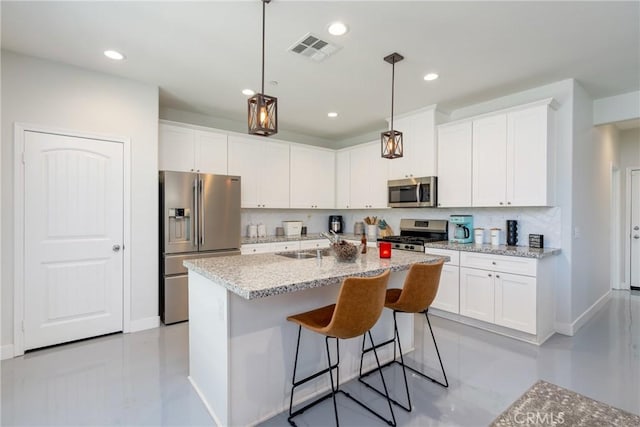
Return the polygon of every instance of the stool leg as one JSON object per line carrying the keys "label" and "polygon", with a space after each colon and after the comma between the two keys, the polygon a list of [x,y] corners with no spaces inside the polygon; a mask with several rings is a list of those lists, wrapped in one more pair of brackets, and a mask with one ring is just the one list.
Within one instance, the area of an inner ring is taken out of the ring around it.
{"label": "stool leg", "polygon": [[377,353],[376,347],[373,341],[371,333],[369,329],[368,333],[370,342],[373,349],[374,354],[379,373],[380,373],[383,386],[385,392],[385,396],[387,400],[392,419],[392,423],[386,420],[389,425],[396,426],[396,421],[395,416],[393,411],[392,402],[387,388],[382,369]]}
{"label": "stool leg", "polygon": [[296,385],[296,379],[295,381],[296,376],[297,364],[300,344],[301,332],[301,326],[299,326],[298,330],[297,343],[295,357],[294,362],[294,366],[292,380],[292,386],[290,399],[289,418],[293,417],[292,416],[292,412],[294,392]]}
{"label": "stool leg", "polygon": [[[406,364],[405,366],[403,355],[399,333],[397,325],[397,317],[396,319],[397,312],[395,309],[393,312],[394,329],[395,339],[397,340],[400,357],[400,365],[402,366],[402,370],[403,374],[408,405],[406,407],[399,403],[396,404],[406,410],[410,412],[412,411],[412,407],[408,385],[406,373]],[[394,362],[395,360],[395,341],[394,344]]]}
{"label": "stool leg", "polygon": [[[329,345],[329,338],[328,335],[325,339],[326,349],[327,356],[329,369],[328,374],[329,372],[332,393],[331,393],[333,402],[336,424],[336,426],[339,426],[338,412],[336,399],[337,385],[334,385],[331,360]],[[338,360],[337,364],[339,364],[339,342],[336,337],[337,355]],[[339,367],[338,370],[339,373]]]}
{"label": "stool leg", "polygon": [[444,383],[442,383],[433,379],[431,380],[445,387],[448,387],[448,382],[442,361],[436,341],[430,321],[428,315],[428,310],[425,310],[424,312],[431,334],[432,338],[440,364],[444,379]]}

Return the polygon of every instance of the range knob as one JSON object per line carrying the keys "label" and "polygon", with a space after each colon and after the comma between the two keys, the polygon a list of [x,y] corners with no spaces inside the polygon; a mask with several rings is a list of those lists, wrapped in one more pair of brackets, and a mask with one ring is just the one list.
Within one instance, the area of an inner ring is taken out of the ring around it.
{"label": "range knob", "polygon": [[413,248],[409,245],[405,245],[405,247],[403,248],[410,250],[408,249],[412,249]]}

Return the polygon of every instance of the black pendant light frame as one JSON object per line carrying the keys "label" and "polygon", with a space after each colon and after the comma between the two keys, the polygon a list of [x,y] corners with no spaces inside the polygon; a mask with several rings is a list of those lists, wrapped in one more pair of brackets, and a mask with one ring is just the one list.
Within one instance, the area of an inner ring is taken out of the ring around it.
{"label": "black pendant light frame", "polygon": [[395,63],[402,61],[404,57],[398,53],[396,52],[384,57],[384,61],[392,64],[392,81],[391,114],[390,130],[381,133],[381,153],[383,158],[392,159],[403,157],[403,136],[402,132],[395,130],[393,125],[394,107],[394,93],[395,71]]}
{"label": "black pendant light frame", "polygon": [[253,135],[268,136],[275,135],[278,131],[277,108],[277,98],[264,94],[265,43],[265,14],[266,4],[271,2],[271,0],[262,0],[263,5],[262,16],[262,59],[261,92],[256,94],[248,99],[248,133]]}

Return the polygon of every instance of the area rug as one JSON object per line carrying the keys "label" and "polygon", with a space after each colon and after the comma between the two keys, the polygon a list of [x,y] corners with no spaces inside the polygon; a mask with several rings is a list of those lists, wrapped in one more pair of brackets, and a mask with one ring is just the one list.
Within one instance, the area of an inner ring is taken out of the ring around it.
{"label": "area rug", "polygon": [[490,427],[547,427],[551,426],[592,427],[602,427],[613,426],[617,427],[640,426],[640,416],[627,412],[550,383],[543,381],[538,381],[492,423]]}

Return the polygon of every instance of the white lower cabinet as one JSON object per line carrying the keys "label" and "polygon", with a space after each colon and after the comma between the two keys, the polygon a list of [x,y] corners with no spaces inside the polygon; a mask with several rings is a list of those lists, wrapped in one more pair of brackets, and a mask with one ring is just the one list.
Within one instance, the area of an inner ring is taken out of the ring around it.
{"label": "white lower cabinet", "polygon": [[469,317],[535,335],[537,331],[536,313],[537,305],[537,282],[536,277],[537,261],[533,259],[475,253],[461,253],[460,282],[460,314]]}
{"label": "white lower cabinet", "polygon": [[451,259],[443,265],[437,294],[431,305],[434,308],[452,313],[459,313],[460,280],[459,257],[459,251],[427,248],[424,251],[429,254],[447,256]]}
{"label": "white lower cabinet", "polygon": [[505,273],[496,273],[495,278],[495,301],[494,322],[499,325],[529,333],[536,334],[536,278],[532,277]]}
{"label": "white lower cabinet", "polygon": [[493,273],[490,271],[481,270],[464,267],[460,267],[460,314],[469,317],[491,323],[494,323],[494,291],[495,287]]}

